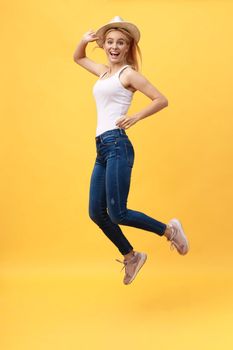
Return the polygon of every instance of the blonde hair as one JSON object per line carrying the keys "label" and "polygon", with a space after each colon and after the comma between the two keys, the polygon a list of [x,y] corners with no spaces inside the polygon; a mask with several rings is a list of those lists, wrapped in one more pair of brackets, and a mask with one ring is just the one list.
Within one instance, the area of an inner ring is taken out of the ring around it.
{"label": "blonde hair", "polygon": [[104,43],[109,32],[113,31],[114,30],[120,31],[122,33],[126,36],[126,40],[129,46],[129,49],[126,58],[127,63],[130,65],[137,71],[139,70],[138,57],[139,55],[140,59],[140,63],[142,64],[142,56],[141,51],[138,45],[133,37],[130,32],[123,28],[109,28],[104,34],[102,43]]}

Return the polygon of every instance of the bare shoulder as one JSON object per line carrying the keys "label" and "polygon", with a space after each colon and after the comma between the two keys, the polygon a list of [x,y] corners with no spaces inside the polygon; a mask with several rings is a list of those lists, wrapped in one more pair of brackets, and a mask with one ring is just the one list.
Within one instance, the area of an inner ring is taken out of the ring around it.
{"label": "bare shoulder", "polygon": [[99,70],[100,74],[98,75],[100,75],[108,71],[109,69],[109,67],[105,64],[103,64],[99,63]]}
{"label": "bare shoulder", "polygon": [[134,92],[138,90],[148,97],[152,99],[161,98],[166,99],[164,95],[159,91],[157,87],[154,86],[144,75],[130,67],[128,67],[128,68],[124,70],[124,83],[127,88]]}
{"label": "bare shoulder", "polygon": [[100,64],[99,67],[99,76],[108,71],[109,69],[109,67],[108,66],[104,64]]}
{"label": "bare shoulder", "polygon": [[133,67],[129,66],[130,67],[126,67],[128,68],[124,70],[125,74],[125,78],[126,77],[130,80],[140,79],[143,80],[147,80],[145,76],[143,76],[140,72],[136,71]]}
{"label": "bare shoulder", "polygon": [[124,86],[128,88],[132,91],[134,92],[138,90],[139,86],[144,83],[144,84],[149,81],[140,73],[141,72],[136,71],[133,67],[129,66],[123,70],[121,80]]}

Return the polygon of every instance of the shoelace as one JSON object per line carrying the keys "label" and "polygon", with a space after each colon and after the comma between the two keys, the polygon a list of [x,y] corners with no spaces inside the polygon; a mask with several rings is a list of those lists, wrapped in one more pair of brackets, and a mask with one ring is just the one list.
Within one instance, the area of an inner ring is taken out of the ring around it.
{"label": "shoelace", "polygon": [[122,261],[118,259],[114,259],[118,262],[121,263],[125,264],[124,265],[121,270],[122,271],[125,267],[126,269],[126,266],[129,262],[133,260],[134,256],[132,258],[126,261],[124,260]]}
{"label": "shoelace", "polygon": [[173,250],[174,250],[175,247],[178,251],[183,247],[181,246],[180,248],[179,244],[174,241],[175,236],[176,238],[177,233],[176,228],[172,226],[171,225],[172,233],[170,238],[167,238],[167,240],[171,242],[171,244],[170,249]]}
{"label": "shoelace", "polygon": [[174,250],[176,246],[177,250],[179,247],[176,243],[177,242],[172,241],[170,246],[170,250]]}
{"label": "shoelace", "polygon": [[174,227],[172,226],[171,225],[172,233],[170,238],[167,238],[167,240],[171,242],[170,249],[173,250],[174,250],[175,247],[178,248],[178,246],[176,242],[175,243],[174,239],[177,233]]}
{"label": "shoelace", "polygon": [[118,259],[114,259],[118,262],[121,263],[125,264],[124,265],[121,270],[121,271],[126,267],[127,263],[126,261],[122,261]]}

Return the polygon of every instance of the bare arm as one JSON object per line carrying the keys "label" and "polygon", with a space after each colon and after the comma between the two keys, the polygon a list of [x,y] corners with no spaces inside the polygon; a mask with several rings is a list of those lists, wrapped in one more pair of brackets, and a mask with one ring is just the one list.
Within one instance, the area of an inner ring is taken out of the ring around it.
{"label": "bare arm", "polygon": [[93,61],[86,56],[86,48],[89,42],[91,42],[97,40],[98,38],[95,33],[95,32],[91,31],[87,31],[89,32],[85,33],[78,45],[73,55],[73,58],[75,62],[92,73],[98,76],[99,76],[104,72],[105,72],[107,68],[104,64],[100,64]]}
{"label": "bare arm", "polygon": [[137,89],[152,100],[152,102],[140,111],[132,116],[130,117],[124,115],[120,118],[118,120],[116,124],[117,126],[126,129],[140,120],[145,118],[155,113],[168,106],[168,101],[166,97],[147,80],[144,76],[132,69],[127,69],[125,73],[125,84],[131,87],[136,91]]}

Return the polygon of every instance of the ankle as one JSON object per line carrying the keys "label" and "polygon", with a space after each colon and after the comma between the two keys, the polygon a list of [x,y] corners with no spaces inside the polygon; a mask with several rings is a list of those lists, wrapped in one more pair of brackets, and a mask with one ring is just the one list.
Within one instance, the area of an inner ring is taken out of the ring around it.
{"label": "ankle", "polygon": [[164,233],[164,236],[169,239],[171,237],[172,233],[172,228],[170,224],[167,224],[166,229]]}
{"label": "ankle", "polygon": [[124,255],[124,260],[128,260],[132,258],[134,255],[134,250],[131,250],[128,254]]}

